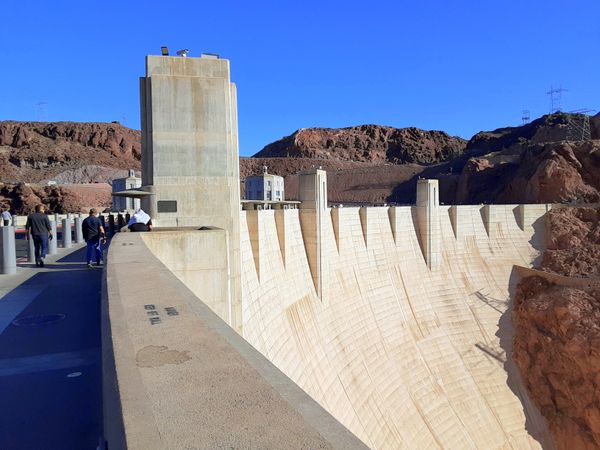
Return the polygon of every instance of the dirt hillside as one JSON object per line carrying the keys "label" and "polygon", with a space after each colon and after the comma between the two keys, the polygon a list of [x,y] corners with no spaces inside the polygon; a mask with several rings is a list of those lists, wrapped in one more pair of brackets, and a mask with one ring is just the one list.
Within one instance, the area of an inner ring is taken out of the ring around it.
{"label": "dirt hillside", "polygon": [[569,450],[576,449],[588,450],[600,449],[600,208],[556,208],[548,213],[546,227],[546,249],[540,269],[568,277],[589,278],[596,280],[596,287],[570,287],[550,282],[538,276],[523,279],[518,286],[513,307],[513,319],[515,324],[514,357],[530,395],[547,420],[558,450]]}
{"label": "dirt hillside", "polygon": [[[262,173],[262,167],[266,165],[269,171],[286,177],[286,198],[295,199],[297,192],[297,172],[319,166],[329,172],[329,198],[332,203],[414,203],[417,178],[439,178],[441,201],[448,204],[564,202],[595,202],[600,200],[600,114],[587,119],[590,127],[585,127],[586,116],[560,113],[542,117],[525,126],[504,128],[478,133],[468,142],[442,132],[405,128],[401,129],[372,125],[336,129],[314,128],[300,130],[283,139],[268,145],[252,158],[240,158],[241,189],[247,176]],[[52,181],[76,191],[78,184],[110,183],[112,179],[125,176],[128,168],[139,170],[141,153],[140,133],[115,123],[49,123],[0,121],[0,182],[5,183],[5,192],[14,190],[19,182],[41,187]],[[13,203],[14,195],[8,194],[0,199],[6,204]]]}
{"label": "dirt hillside", "polygon": [[274,157],[313,158],[331,160],[401,164],[408,163],[433,164],[452,159],[464,151],[466,144],[464,139],[451,136],[441,131],[427,131],[416,128],[397,128],[375,125],[363,125],[352,127],[335,129],[327,128],[311,128],[301,129],[290,135],[268,145],[258,152],[254,157],[266,158]]}

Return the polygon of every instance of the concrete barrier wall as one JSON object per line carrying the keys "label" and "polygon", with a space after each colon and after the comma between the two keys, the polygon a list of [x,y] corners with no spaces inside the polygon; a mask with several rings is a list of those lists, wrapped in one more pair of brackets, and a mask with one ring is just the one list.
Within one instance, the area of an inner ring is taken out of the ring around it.
{"label": "concrete barrier wall", "polygon": [[[186,231],[180,236],[169,232],[137,233],[121,233],[113,239],[108,254],[103,293],[102,318],[103,351],[104,429],[109,449],[150,449],[233,448],[281,449],[285,448],[366,449],[362,443],[214,313],[179,280],[148,248],[146,241],[179,271],[189,270],[196,276],[203,277],[204,264],[211,255],[198,255],[215,244],[221,252],[220,233],[211,231]],[[191,259],[187,266],[177,265],[184,257]]]}
{"label": "concrete barrier wall", "polygon": [[142,233],[141,235],[145,243],[149,248],[172,272],[175,276],[186,284],[207,305],[227,323],[231,323],[231,298],[228,289],[228,244],[225,230],[216,229],[203,231],[189,230],[165,231],[158,233]]}
{"label": "concrete barrier wall", "polygon": [[[520,205],[497,206],[438,206],[435,225],[439,264],[427,267],[416,207],[344,208],[325,211],[320,228],[320,264],[321,296],[318,292],[304,240],[300,210],[241,212],[242,336],[371,448],[538,448],[549,439],[544,420],[529,401],[510,367],[512,328],[508,311],[512,265],[530,266],[542,249],[536,232],[546,208],[529,209],[524,220]],[[203,284],[186,281],[200,299],[205,293]],[[194,260],[190,245],[182,247],[182,259]],[[162,251],[150,244],[159,258]],[[178,269],[166,259],[165,265]]]}

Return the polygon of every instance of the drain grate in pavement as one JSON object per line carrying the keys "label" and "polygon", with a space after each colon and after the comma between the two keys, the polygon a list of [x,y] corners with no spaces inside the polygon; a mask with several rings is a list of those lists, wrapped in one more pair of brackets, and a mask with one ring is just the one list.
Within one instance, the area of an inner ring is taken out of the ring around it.
{"label": "drain grate in pavement", "polygon": [[41,326],[54,323],[62,320],[67,316],[64,314],[44,314],[42,315],[33,315],[27,316],[17,319],[12,322],[13,325],[17,326],[32,327]]}

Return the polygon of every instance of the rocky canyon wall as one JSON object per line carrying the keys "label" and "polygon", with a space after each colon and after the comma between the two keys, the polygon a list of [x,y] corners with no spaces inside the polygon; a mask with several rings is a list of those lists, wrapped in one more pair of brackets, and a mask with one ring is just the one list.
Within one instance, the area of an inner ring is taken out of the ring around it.
{"label": "rocky canyon wall", "polygon": [[524,278],[518,286],[513,307],[513,319],[515,323],[514,358],[531,397],[547,420],[558,450],[600,449],[600,208],[560,208],[552,210],[547,216],[546,235],[546,249],[540,269],[546,272],[570,278],[536,276]]}

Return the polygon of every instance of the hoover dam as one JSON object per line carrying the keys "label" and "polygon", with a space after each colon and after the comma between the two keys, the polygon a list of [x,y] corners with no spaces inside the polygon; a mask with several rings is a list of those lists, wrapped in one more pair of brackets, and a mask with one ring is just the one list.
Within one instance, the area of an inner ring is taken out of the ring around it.
{"label": "hoover dam", "polygon": [[512,338],[511,295],[519,277],[517,267],[530,268],[544,249],[544,216],[552,205],[440,205],[437,180],[418,180],[416,206],[350,207],[328,204],[326,172],[316,169],[301,173],[298,202],[240,202],[237,168],[237,123],[234,86],[230,83],[228,60],[149,56],[142,84],[143,185],[138,192],[121,195],[138,196],[158,227],[152,233],[118,233],[110,247],[104,284],[103,307],[105,435],[110,448],[257,448],[510,449],[553,448],[545,421],[529,399],[511,358]]}

